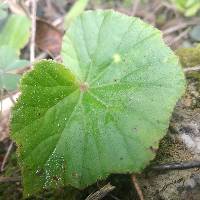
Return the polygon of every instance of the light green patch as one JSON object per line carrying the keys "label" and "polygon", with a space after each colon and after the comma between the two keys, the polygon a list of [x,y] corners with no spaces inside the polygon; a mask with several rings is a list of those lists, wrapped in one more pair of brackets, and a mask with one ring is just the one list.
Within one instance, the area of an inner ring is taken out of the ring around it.
{"label": "light green patch", "polygon": [[17,54],[14,49],[8,46],[0,46],[0,90],[6,89],[8,91],[12,91],[17,89],[17,85],[20,77],[21,76],[13,72],[15,71],[15,70],[19,68],[24,67],[30,63],[26,60],[22,60],[18,58]]}
{"label": "light green patch", "polygon": [[121,62],[121,58],[120,54],[114,54],[113,57],[113,62],[116,63],[117,63]]}
{"label": "light green patch", "polygon": [[26,16],[16,15],[10,15],[5,25],[1,31],[0,34],[0,46],[7,45],[14,49],[18,52],[23,48],[28,41],[30,33],[30,21]]}
{"label": "light green patch", "polygon": [[196,15],[196,14],[200,9],[200,1],[198,0],[171,0],[176,6],[178,10],[184,14],[185,16],[190,17]]}

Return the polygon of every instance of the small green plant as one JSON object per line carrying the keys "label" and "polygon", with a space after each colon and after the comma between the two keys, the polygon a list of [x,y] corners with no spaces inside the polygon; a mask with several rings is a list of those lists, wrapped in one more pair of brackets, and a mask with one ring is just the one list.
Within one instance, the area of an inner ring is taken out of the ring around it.
{"label": "small green plant", "polygon": [[17,53],[19,53],[20,49],[22,49],[28,41],[30,33],[30,20],[25,16],[19,15],[15,15],[13,14],[9,16],[3,28],[0,33],[0,46],[5,45],[7,45],[11,47],[16,50]]}
{"label": "small green plant", "polygon": [[105,178],[112,173],[124,173],[141,172],[155,156],[154,149],[158,148],[159,140],[166,134],[171,114],[176,102],[184,92],[185,82],[184,75],[175,55],[164,43],[159,31],[137,18],[130,17],[113,11],[86,11],[73,22],[64,36],[62,50],[63,65],[47,59],[36,63],[33,70],[25,75],[20,84],[21,95],[12,112],[11,128],[13,140],[17,142],[19,160],[22,171],[25,197],[44,188],[54,188],[68,185],[81,189],[99,180]]}
{"label": "small green plant", "polygon": [[181,63],[183,67],[194,67],[200,65],[200,45],[195,46],[197,47],[180,48],[176,50],[176,53],[179,57],[180,63]]}
{"label": "small green plant", "polygon": [[[27,17],[19,15],[10,15],[6,21],[0,33],[0,86],[1,94],[2,94],[4,89],[8,91],[12,91],[17,89],[17,86],[20,75],[16,74],[15,71],[17,69],[26,66],[29,62],[25,60],[19,58],[19,53],[21,48],[22,49],[28,41],[29,35],[30,22]],[[5,6],[4,4],[0,5],[1,7]]]}
{"label": "small green plant", "polygon": [[28,65],[29,62],[26,60],[22,60],[18,58],[17,54],[14,49],[9,46],[0,46],[0,90],[2,90],[4,89],[8,91],[12,91],[17,89],[17,85],[20,77],[21,76],[15,73],[14,74],[14,70],[25,66]]}
{"label": "small green plant", "polygon": [[195,15],[200,9],[200,1],[198,0],[171,0],[176,6],[177,8],[180,12],[184,13],[185,16],[190,17]]}
{"label": "small green plant", "polygon": [[7,9],[8,7],[6,3],[2,2],[0,2],[0,20],[5,19],[3,18],[7,17]]}
{"label": "small green plant", "polygon": [[[1,29],[0,34],[0,97],[1,99],[5,91],[7,92],[11,92],[17,89],[18,83],[20,76],[20,75],[16,73],[16,70],[23,67],[27,66],[29,63],[27,60],[21,59],[19,57],[20,50],[23,48],[28,41],[29,35],[30,22],[26,16],[16,15],[12,15],[8,16],[8,11],[6,10],[7,6],[8,5],[4,3],[0,3],[0,20],[5,20],[4,25]],[[2,101],[0,101],[1,107],[2,110]]]}
{"label": "small green plant", "polygon": [[64,19],[65,23],[64,21],[65,28],[68,28],[70,24],[71,22],[72,24],[72,21],[84,11],[89,1],[90,0],[80,0],[76,1],[76,2],[70,10],[68,14],[65,17],[65,21]]}

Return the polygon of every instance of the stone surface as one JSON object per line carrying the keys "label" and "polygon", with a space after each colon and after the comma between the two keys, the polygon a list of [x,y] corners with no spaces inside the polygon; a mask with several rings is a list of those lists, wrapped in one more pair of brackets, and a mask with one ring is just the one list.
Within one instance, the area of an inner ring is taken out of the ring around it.
{"label": "stone surface", "polygon": [[[199,91],[200,91],[199,82],[197,79],[189,79],[187,91],[184,97],[178,102],[174,112],[172,118],[167,136],[161,141],[159,150],[158,151],[156,159],[152,163],[152,165],[174,162],[194,160],[200,160],[200,119],[199,96],[200,96]],[[158,200],[191,200],[200,200],[200,169],[175,170],[165,171],[160,172],[151,170],[150,166],[138,179],[145,197],[145,199]]]}

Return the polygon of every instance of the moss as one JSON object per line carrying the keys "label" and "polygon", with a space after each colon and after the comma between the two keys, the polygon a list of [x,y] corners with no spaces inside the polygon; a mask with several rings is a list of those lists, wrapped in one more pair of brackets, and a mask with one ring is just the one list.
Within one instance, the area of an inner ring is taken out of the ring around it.
{"label": "moss", "polygon": [[[157,154],[156,153],[156,158],[153,160],[152,165],[156,165],[158,163],[163,163],[177,161],[181,161],[185,160],[190,159],[192,155],[188,152],[185,151],[184,145],[177,137],[173,137],[172,134],[167,134],[160,142],[159,148]],[[180,156],[181,153],[184,156]]]}
{"label": "moss", "polygon": [[200,45],[195,46],[197,47],[185,48],[178,48],[180,49],[176,50],[176,53],[179,57],[181,63],[183,67],[193,67],[199,65],[200,65]]}

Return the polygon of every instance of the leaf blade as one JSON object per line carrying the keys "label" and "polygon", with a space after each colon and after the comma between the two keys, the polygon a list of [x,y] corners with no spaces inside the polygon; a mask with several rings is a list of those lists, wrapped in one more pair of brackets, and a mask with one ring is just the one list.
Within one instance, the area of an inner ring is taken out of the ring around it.
{"label": "leaf blade", "polygon": [[38,63],[35,69],[22,80],[21,86],[22,96],[13,110],[12,125],[12,137],[16,140],[19,147],[20,162],[23,168],[25,194],[37,192],[42,187],[57,187],[65,185],[69,185],[79,188],[83,188],[99,179],[105,178],[112,173],[140,172],[155,155],[151,148],[158,148],[159,141],[165,134],[168,126],[171,113],[176,102],[183,93],[185,83],[184,76],[177,59],[169,48],[163,43],[160,32],[138,19],[125,16],[112,11],[88,11],[74,21],[65,36],[62,53],[64,63],[67,68],[53,62],[45,61]]}
{"label": "leaf blade", "polygon": [[0,75],[1,81],[0,88],[1,90],[5,89],[9,91],[12,91],[17,89],[17,85],[19,80],[20,75],[13,73],[12,71],[18,68],[25,67],[29,62],[25,60],[19,60],[16,51],[12,47],[5,45],[2,46],[0,46]]}
{"label": "leaf blade", "polygon": [[19,15],[10,15],[8,19],[0,34],[0,45],[7,45],[13,48],[18,52],[23,48],[28,41],[29,37],[29,33],[30,33],[29,29],[30,27],[30,23],[29,19],[25,16]]}

